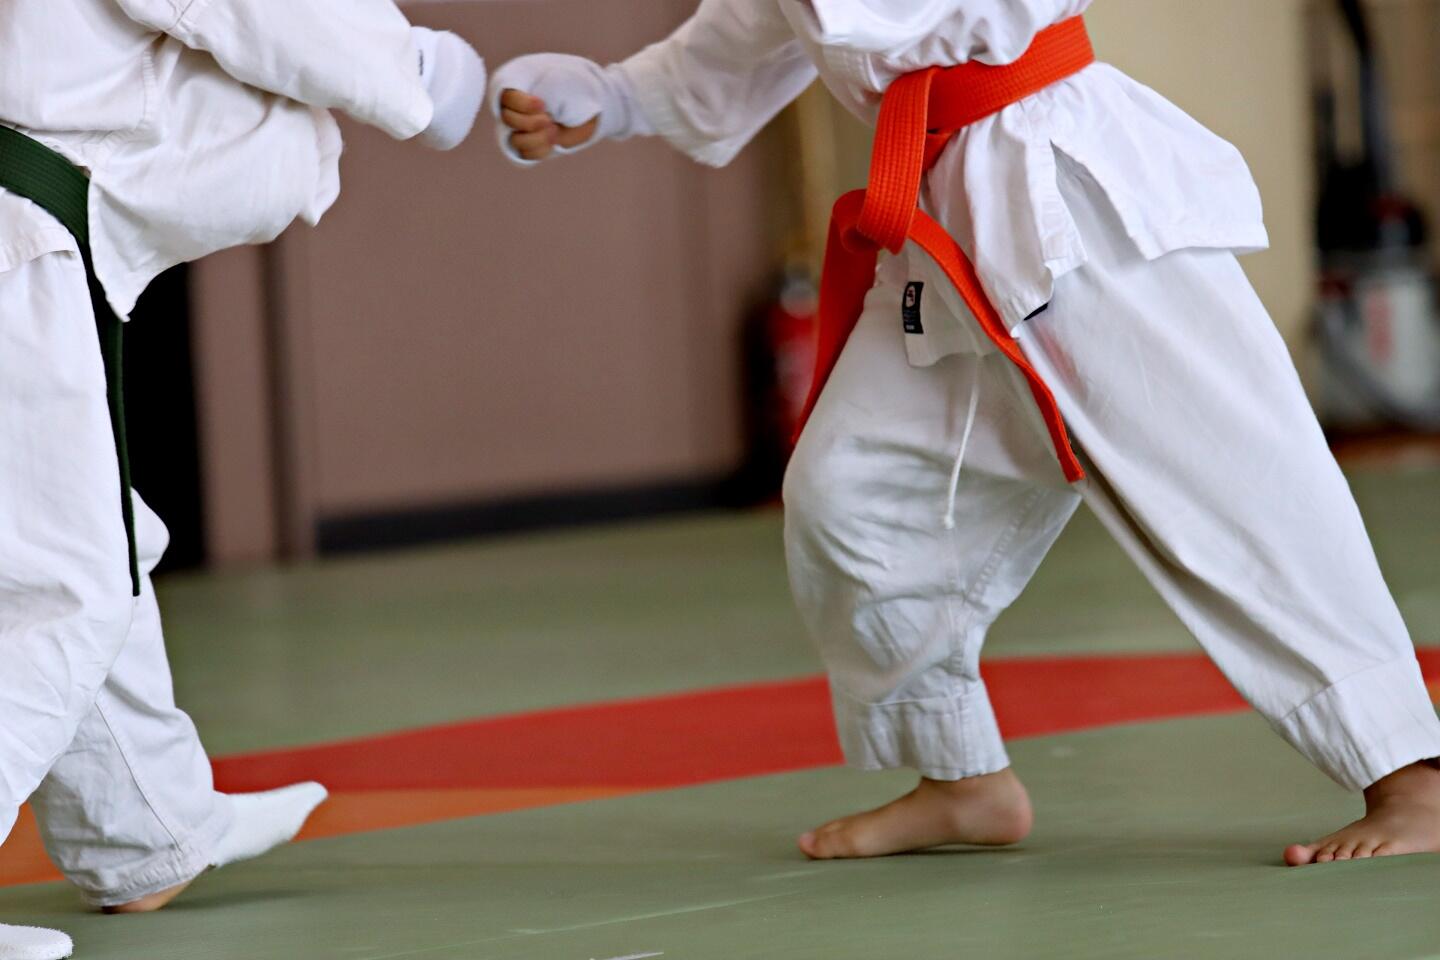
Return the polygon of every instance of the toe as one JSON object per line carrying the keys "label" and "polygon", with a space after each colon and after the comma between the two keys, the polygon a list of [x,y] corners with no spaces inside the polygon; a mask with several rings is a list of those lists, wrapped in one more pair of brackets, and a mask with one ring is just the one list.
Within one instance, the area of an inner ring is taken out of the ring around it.
{"label": "toe", "polygon": [[1364,859],[1371,858],[1376,855],[1376,851],[1381,844],[1377,841],[1368,839],[1357,845],[1353,854],[1354,859]]}
{"label": "toe", "polygon": [[1335,842],[1333,852],[1335,861],[1351,860],[1363,837],[1355,837],[1347,836],[1339,839]]}
{"label": "toe", "polygon": [[804,835],[799,840],[801,850],[811,859],[821,860],[846,858],[854,855],[850,848],[850,843],[845,821],[834,821]]}
{"label": "toe", "polygon": [[1316,847],[1307,845],[1295,844],[1285,848],[1284,859],[1287,865],[1294,867],[1313,863],[1316,852]]}

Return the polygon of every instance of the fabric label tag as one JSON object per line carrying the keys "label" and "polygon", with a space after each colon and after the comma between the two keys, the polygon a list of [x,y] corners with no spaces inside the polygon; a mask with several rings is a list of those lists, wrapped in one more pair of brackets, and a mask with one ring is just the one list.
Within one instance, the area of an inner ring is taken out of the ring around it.
{"label": "fabric label tag", "polygon": [[924,335],[924,330],[921,318],[921,302],[924,286],[923,282],[913,281],[907,283],[902,300],[902,320],[905,334]]}

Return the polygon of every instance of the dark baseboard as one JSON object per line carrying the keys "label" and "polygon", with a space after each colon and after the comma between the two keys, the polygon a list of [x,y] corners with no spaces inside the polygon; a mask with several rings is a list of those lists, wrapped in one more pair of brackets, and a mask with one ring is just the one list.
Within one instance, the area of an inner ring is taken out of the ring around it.
{"label": "dark baseboard", "polygon": [[685,513],[740,505],[745,498],[737,496],[734,478],[727,476],[501,499],[322,518],[317,525],[317,544],[320,554],[331,555],[521,533],[565,527],[589,526],[655,516]]}

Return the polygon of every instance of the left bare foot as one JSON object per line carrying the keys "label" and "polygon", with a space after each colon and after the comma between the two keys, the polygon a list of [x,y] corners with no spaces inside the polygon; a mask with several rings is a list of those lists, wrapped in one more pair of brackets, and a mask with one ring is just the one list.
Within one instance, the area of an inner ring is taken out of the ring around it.
{"label": "left bare foot", "polygon": [[806,856],[814,860],[868,858],[955,844],[1000,846],[1018,843],[1029,833],[1034,817],[1025,787],[1009,768],[996,773],[953,782],[922,779],[915,790],[880,808],[833,821],[800,837],[797,843]]}
{"label": "left bare foot", "polygon": [[1291,866],[1384,856],[1424,853],[1440,853],[1440,769],[1431,763],[1423,762],[1403,768],[1376,782],[1364,792],[1367,812],[1364,817],[1313,844],[1289,846],[1284,853],[1285,862]]}
{"label": "left bare foot", "polygon": [[153,912],[161,909],[187,889],[192,881],[187,882],[125,904],[103,907],[102,912],[109,915],[132,914]]}

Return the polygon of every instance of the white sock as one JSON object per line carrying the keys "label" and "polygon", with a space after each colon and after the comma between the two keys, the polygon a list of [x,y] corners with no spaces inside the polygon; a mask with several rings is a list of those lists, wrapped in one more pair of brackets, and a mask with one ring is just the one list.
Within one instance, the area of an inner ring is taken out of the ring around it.
{"label": "white sock", "polygon": [[[308,782],[266,792],[226,795],[234,810],[233,824],[219,842],[212,858],[212,866],[217,867],[256,857],[293,839],[311,814],[328,796],[327,790],[318,783]],[[0,952],[0,960],[6,960],[6,955]]]}
{"label": "white sock", "polygon": [[484,101],[486,89],[486,73],[484,61],[468,43],[456,34],[412,27],[412,39],[419,53],[421,78],[434,103],[434,115],[430,125],[419,136],[427,145],[439,150],[453,149],[468,137]]}
{"label": "white sock", "polygon": [[62,932],[43,928],[0,924],[0,960],[63,960],[73,955],[73,943],[70,937]]}

